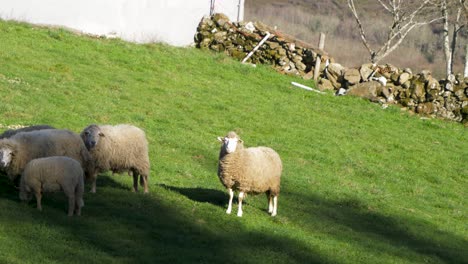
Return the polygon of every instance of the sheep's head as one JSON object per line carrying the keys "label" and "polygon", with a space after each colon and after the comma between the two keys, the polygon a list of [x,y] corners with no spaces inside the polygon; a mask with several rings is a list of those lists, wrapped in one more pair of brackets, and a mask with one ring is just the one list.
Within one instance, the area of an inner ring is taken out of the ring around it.
{"label": "sheep's head", "polygon": [[222,142],[221,152],[224,152],[228,154],[235,152],[238,149],[243,148],[243,142],[235,132],[231,131],[224,137],[218,137],[218,141]]}
{"label": "sheep's head", "polygon": [[90,150],[95,147],[98,143],[100,139],[100,138],[105,136],[101,131],[98,125],[90,125],[83,130],[80,135],[87,149]]}
{"label": "sheep's head", "polygon": [[11,163],[14,158],[16,152],[13,146],[3,145],[1,146],[0,147],[0,167],[5,168],[7,168]]}

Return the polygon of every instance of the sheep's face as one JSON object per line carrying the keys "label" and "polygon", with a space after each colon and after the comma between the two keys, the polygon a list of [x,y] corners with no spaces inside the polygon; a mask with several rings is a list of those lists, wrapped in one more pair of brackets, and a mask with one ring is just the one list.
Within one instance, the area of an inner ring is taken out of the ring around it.
{"label": "sheep's face", "polygon": [[91,125],[86,128],[81,134],[81,136],[87,149],[90,150],[95,147],[98,143],[101,137],[104,137],[104,134],[100,131],[99,127],[95,125]]}
{"label": "sheep's face", "polygon": [[222,141],[222,149],[223,149],[229,154],[235,152],[237,148],[239,143],[242,143],[242,140],[237,137],[229,137],[227,136],[223,138],[222,137],[218,137],[218,139],[221,143]]}
{"label": "sheep's face", "polygon": [[0,149],[0,166],[4,168],[8,167],[12,160],[13,160],[14,154],[13,150],[9,148],[4,148]]}

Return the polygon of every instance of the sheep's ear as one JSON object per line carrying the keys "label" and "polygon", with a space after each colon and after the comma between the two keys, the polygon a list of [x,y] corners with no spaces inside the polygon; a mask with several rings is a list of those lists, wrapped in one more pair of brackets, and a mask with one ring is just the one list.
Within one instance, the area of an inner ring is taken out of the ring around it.
{"label": "sheep's ear", "polygon": [[224,142],[224,141],[223,137],[217,137],[217,140],[220,142]]}

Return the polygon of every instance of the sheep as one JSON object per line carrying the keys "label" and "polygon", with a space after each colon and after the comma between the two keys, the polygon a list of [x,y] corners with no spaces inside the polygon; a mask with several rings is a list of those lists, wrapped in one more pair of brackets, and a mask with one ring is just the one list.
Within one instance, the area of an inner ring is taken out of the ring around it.
{"label": "sheep", "polygon": [[61,156],[54,156],[50,157],[35,159],[31,160],[26,166],[21,177],[19,198],[24,201],[30,201],[33,193],[35,196],[38,210],[42,211],[41,199],[44,192],[56,192],[62,190],[68,198],[68,216],[73,216],[74,213],[79,216],[81,215],[81,209],[84,205],[83,199],[84,187],[84,173],[80,163],[72,158]]}
{"label": "sheep", "polygon": [[120,124],[115,126],[109,125],[101,125],[91,124],[82,131],[80,135],[83,141],[90,153],[95,165],[95,173],[92,178],[92,185],[91,192],[96,192],[96,182],[97,174],[109,171],[116,173],[121,173],[127,171],[129,175],[133,175],[133,191],[138,192],[138,177],[140,174],[140,185],[144,186],[144,193],[148,193],[148,180],[150,169],[150,164],[148,150],[148,143],[146,137],[145,132],[139,128],[132,125],[124,124]]}
{"label": "sheep", "polygon": [[79,135],[69,130],[49,129],[44,129],[27,132],[21,132],[11,137],[0,140],[0,168],[5,171],[8,177],[13,181],[21,175],[27,163],[33,159],[54,156],[67,156],[75,159],[80,162],[86,175],[90,175],[94,174],[92,160],[90,155]]}
{"label": "sheep", "polygon": [[7,138],[9,138],[13,136],[18,133],[23,132],[28,132],[36,130],[51,129],[55,129],[54,127],[47,125],[32,125],[34,126],[30,126],[17,129],[10,129],[5,131],[1,134],[0,135],[0,139]]}
{"label": "sheep", "polygon": [[268,212],[273,216],[277,216],[277,201],[280,190],[280,181],[282,170],[282,163],[280,157],[273,149],[266,147],[258,147],[244,148],[243,142],[235,132],[231,131],[224,137],[217,137],[222,144],[219,155],[218,170],[218,176],[223,185],[228,189],[229,197],[228,207],[225,213],[230,214],[232,210],[232,202],[235,190],[239,190],[238,201],[238,211],[237,216],[242,217],[243,213],[242,208],[242,203],[245,193],[266,193],[267,195],[269,206]]}

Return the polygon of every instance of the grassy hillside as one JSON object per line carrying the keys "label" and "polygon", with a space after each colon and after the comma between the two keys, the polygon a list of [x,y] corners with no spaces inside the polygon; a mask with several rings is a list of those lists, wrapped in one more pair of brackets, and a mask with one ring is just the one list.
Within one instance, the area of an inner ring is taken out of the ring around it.
{"label": "grassy hillside", "polygon": [[[158,44],[136,45],[120,41],[77,36],[60,29],[33,28],[27,25],[0,21],[0,122],[3,126],[45,124],[78,132],[90,123],[130,123],[145,129],[150,145],[151,174],[149,195],[130,192],[131,180],[129,176],[105,174],[98,176],[97,194],[86,193],[82,217],[67,218],[64,194],[45,195],[42,212],[37,211],[33,202],[26,204],[19,202],[17,190],[4,177],[0,177],[0,263],[330,263],[468,263],[467,205],[466,201],[468,137],[463,125],[436,120],[421,120],[392,107],[384,109],[361,99],[318,94],[291,87],[290,82],[299,80],[277,74],[267,67],[252,68],[220,55],[189,48],[176,48]],[[216,138],[236,129],[248,146],[265,145],[274,148],[282,157],[284,170],[277,218],[268,216],[265,195],[247,196],[243,218],[225,214],[228,196],[216,176],[219,146]]]}

